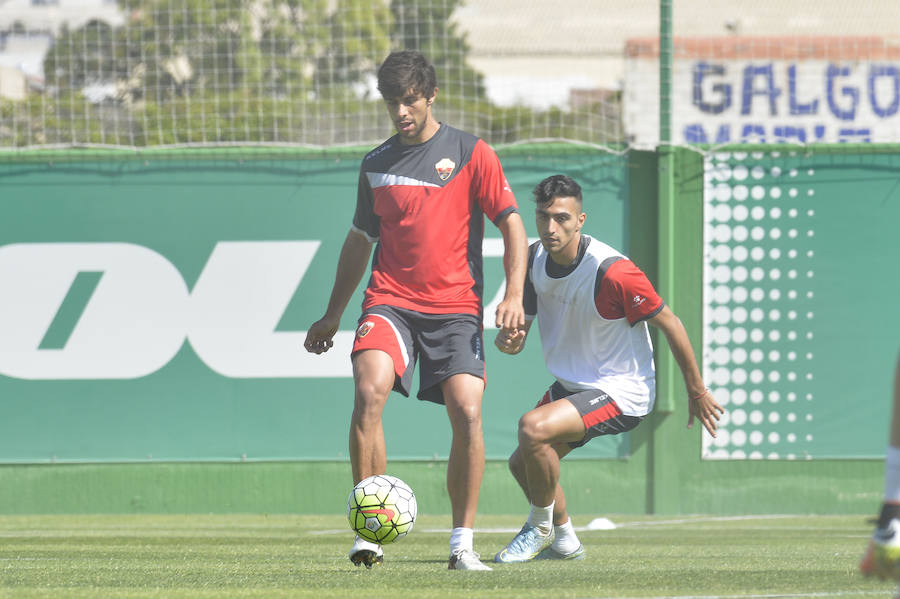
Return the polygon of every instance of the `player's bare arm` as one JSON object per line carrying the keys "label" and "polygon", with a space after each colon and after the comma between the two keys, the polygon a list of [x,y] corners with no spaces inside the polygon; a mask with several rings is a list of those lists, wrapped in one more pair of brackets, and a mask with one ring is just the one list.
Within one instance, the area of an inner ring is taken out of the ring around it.
{"label": "player's bare arm", "polygon": [[695,356],[686,331],[681,321],[671,310],[668,306],[664,306],[662,310],[647,322],[663,331],[667,339],[668,344],[681,371],[687,389],[689,400],[689,415],[688,428],[692,428],[694,420],[697,417],[709,433],[715,438],[719,419],[724,410],[716,401],[705,385],[699,370]]}
{"label": "player's bare arm", "polygon": [[362,278],[368,265],[372,244],[364,235],[351,229],[346,238],[339,257],[335,281],[325,315],[310,326],[304,344],[307,351],[318,354],[328,351],[333,345],[333,338],[338,329],[341,317],[352,295]]}
{"label": "player's bare arm", "polygon": [[513,328],[501,327],[498,331],[494,341],[495,345],[501,352],[512,355],[518,354],[524,349],[526,338],[532,324],[533,320],[526,320],[525,325],[521,328]]}
{"label": "player's bare arm", "polygon": [[525,316],[523,302],[524,285],[528,254],[527,237],[523,222],[519,213],[511,212],[498,225],[504,240],[504,267],[506,278],[506,288],[504,298],[497,307],[496,316],[496,326],[501,328],[519,329],[525,327]]}

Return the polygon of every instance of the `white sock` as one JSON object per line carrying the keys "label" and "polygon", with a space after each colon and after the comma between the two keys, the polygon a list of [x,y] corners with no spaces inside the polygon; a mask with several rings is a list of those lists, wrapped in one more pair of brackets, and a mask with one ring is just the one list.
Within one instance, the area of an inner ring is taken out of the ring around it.
{"label": "white sock", "polygon": [[555,534],[555,538],[552,545],[553,549],[560,553],[567,554],[576,551],[581,544],[575,532],[570,518],[566,523],[554,527]]}
{"label": "white sock", "polygon": [[891,446],[888,446],[886,454],[885,465],[885,478],[884,501],[890,503],[900,503],[900,448]]}
{"label": "white sock", "polygon": [[543,536],[549,535],[552,530],[552,518],[555,501],[548,506],[544,507],[539,507],[532,504],[530,513],[528,518],[527,523],[537,528]]}
{"label": "white sock", "polygon": [[474,532],[472,528],[457,527],[452,529],[450,540],[450,554],[452,555],[458,551],[463,550],[473,551],[473,542]]}

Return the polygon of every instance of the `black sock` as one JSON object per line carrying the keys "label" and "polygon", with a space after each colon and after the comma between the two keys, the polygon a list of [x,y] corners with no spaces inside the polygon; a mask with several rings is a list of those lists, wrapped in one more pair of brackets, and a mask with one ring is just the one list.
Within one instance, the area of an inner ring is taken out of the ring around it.
{"label": "black sock", "polygon": [[880,528],[886,528],[891,519],[900,519],[900,504],[884,503],[878,520],[877,526]]}

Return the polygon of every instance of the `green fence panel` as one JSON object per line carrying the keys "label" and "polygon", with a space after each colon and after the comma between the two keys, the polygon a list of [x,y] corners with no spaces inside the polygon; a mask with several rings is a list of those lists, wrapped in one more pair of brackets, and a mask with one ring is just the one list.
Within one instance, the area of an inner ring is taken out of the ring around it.
{"label": "green fence panel", "polygon": [[[897,319],[889,308],[895,294],[897,197],[900,150],[842,148],[829,151],[782,146],[703,156],[684,149],[676,152],[675,295],[668,298],[687,327],[710,381],[730,412],[718,445],[685,428],[688,412],[682,388],[675,388],[675,412],[654,414],[630,436],[608,446],[594,442],[572,455],[593,458],[568,464],[562,474],[570,507],[576,514],[641,513],[874,513],[880,504],[892,365],[897,349]],[[230,376],[213,351],[197,352],[192,335],[185,336],[158,370],[131,379],[43,379],[9,375],[8,339],[0,337],[0,513],[252,512],[333,512],[346,498],[350,470],[344,461],[352,385],[346,376],[322,376],[323,363],[312,363],[320,376]],[[201,281],[216,281],[208,263],[230,243],[310,243],[319,243],[270,331],[289,336],[303,330],[325,304],[350,213],[359,153],[309,155],[290,151],[276,157],[218,150],[172,156],[112,153],[97,159],[69,153],[24,160],[0,160],[0,254],[21,243],[114,243],[148,249],[167,261],[139,252],[131,258],[183,281],[185,295],[192,297]],[[544,147],[508,149],[500,154],[532,235],[530,188],[547,173],[566,172],[585,184],[589,232],[630,252],[654,281],[658,272],[655,199],[656,156],[648,151],[621,156]],[[527,508],[503,462],[515,443],[516,421],[550,382],[533,339],[525,355],[513,358],[490,352],[484,424],[489,458],[479,508],[482,513],[512,513]],[[397,474],[412,484],[430,513],[449,513],[444,478],[449,432],[440,408],[393,396],[387,409],[388,452]],[[96,262],[70,271],[69,279],[34,294],[34,303],[52,301],[26,347],[49,357],[72,345],[87,311],[123,275],[120,264]],[[813,361],[792,347],[769,347],[772,322],[803,322],[814,334]],[[742,404],[734,381],[717,385],[721,343],[714,336],[721,325],[729,329],[727,352],[747,370]],[[766,327],[755,363],[749,354],[758,346],[732,345],[737,324],[756,323],[753,308],[764,308]],[[798,309],[793,321],[768,293],[778,287],[778,302],[790,297],[786,281],[813,292],[812,319]],[[758,246],[781,251],[754,264],[750,246],[743,261],[734,234],[738,226],[765,229]],[[766,286],[765,299],[723,302],[723,286],[736,290],[741,265],[748,269],[743,285]],[[56,280],[36,270],[0,278],[0,303],[16,296],[7,283]],[[801,396],[784,365],[822,361],[802,384],[814,398]],[[796,409],[792,425],[811,426],[812,441],[782,426],[791,419],[783,407],[809,405],[812,421]],[[503,276],[499,257],[486,258],[489,302]],[[809,259],[801,250],[813,250],[812,277],[791,279],[791,263]],[[747,386],[754,369],[763,371],[763,401]],[[352,331],[360,298],[355,297],[341,328]],[[723,265],[729,269],[729,283],[712,281],[709,271]],[[780,445],[749,444],[753,429],[769,444],[775,431]],[[728,242],[711,237],[720,224],[731,231]],[[760,421],[735,445],[735,430]],[[734,312],[740,305],[748,309],[745,323],[736,323]],[[734,419],[736,409],[745,410],[743,426]],[[133,463],[47,464],[56,461]],[[777,390],[767,376],[781,371]],[[759,204],[766,212],[758,220],[751,210]],[[301,492],[315,478],[315,493]],[[814,213],[799,210],[801,197]]]}

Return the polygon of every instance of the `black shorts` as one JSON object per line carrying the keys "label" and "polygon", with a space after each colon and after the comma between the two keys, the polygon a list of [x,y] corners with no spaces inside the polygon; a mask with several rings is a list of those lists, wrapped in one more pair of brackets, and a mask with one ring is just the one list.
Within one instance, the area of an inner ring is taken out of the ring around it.
{"label": "black shorts", "polygon": [[394,361],[395,381],[393,389],[408,397],[416,362],[420,361],[419,399],[444,404],[440,383],[453,375],[464,373],[486,380],[482,321],[478,316],[466,314],[428,314],[385,305],[378,305],[370,308],[360,318],[353,346],[352,353],[368,349],[377,349],[388,353]]}
{"label": "black shorts", "polygon": [[568,400],[578,411],[585,425],[586,432],[583,440],[568,443],[570,447],[575,448],[582,446],[595,437],[605,435],[615,435],[629,431],[637,426],[643,420],[643,416],[635,416],[623,414],[613,398],[600,389],[595,389],[573,392],[568,390],[557,380],[548,390],[536,406],[539,406],[562,399]]}

